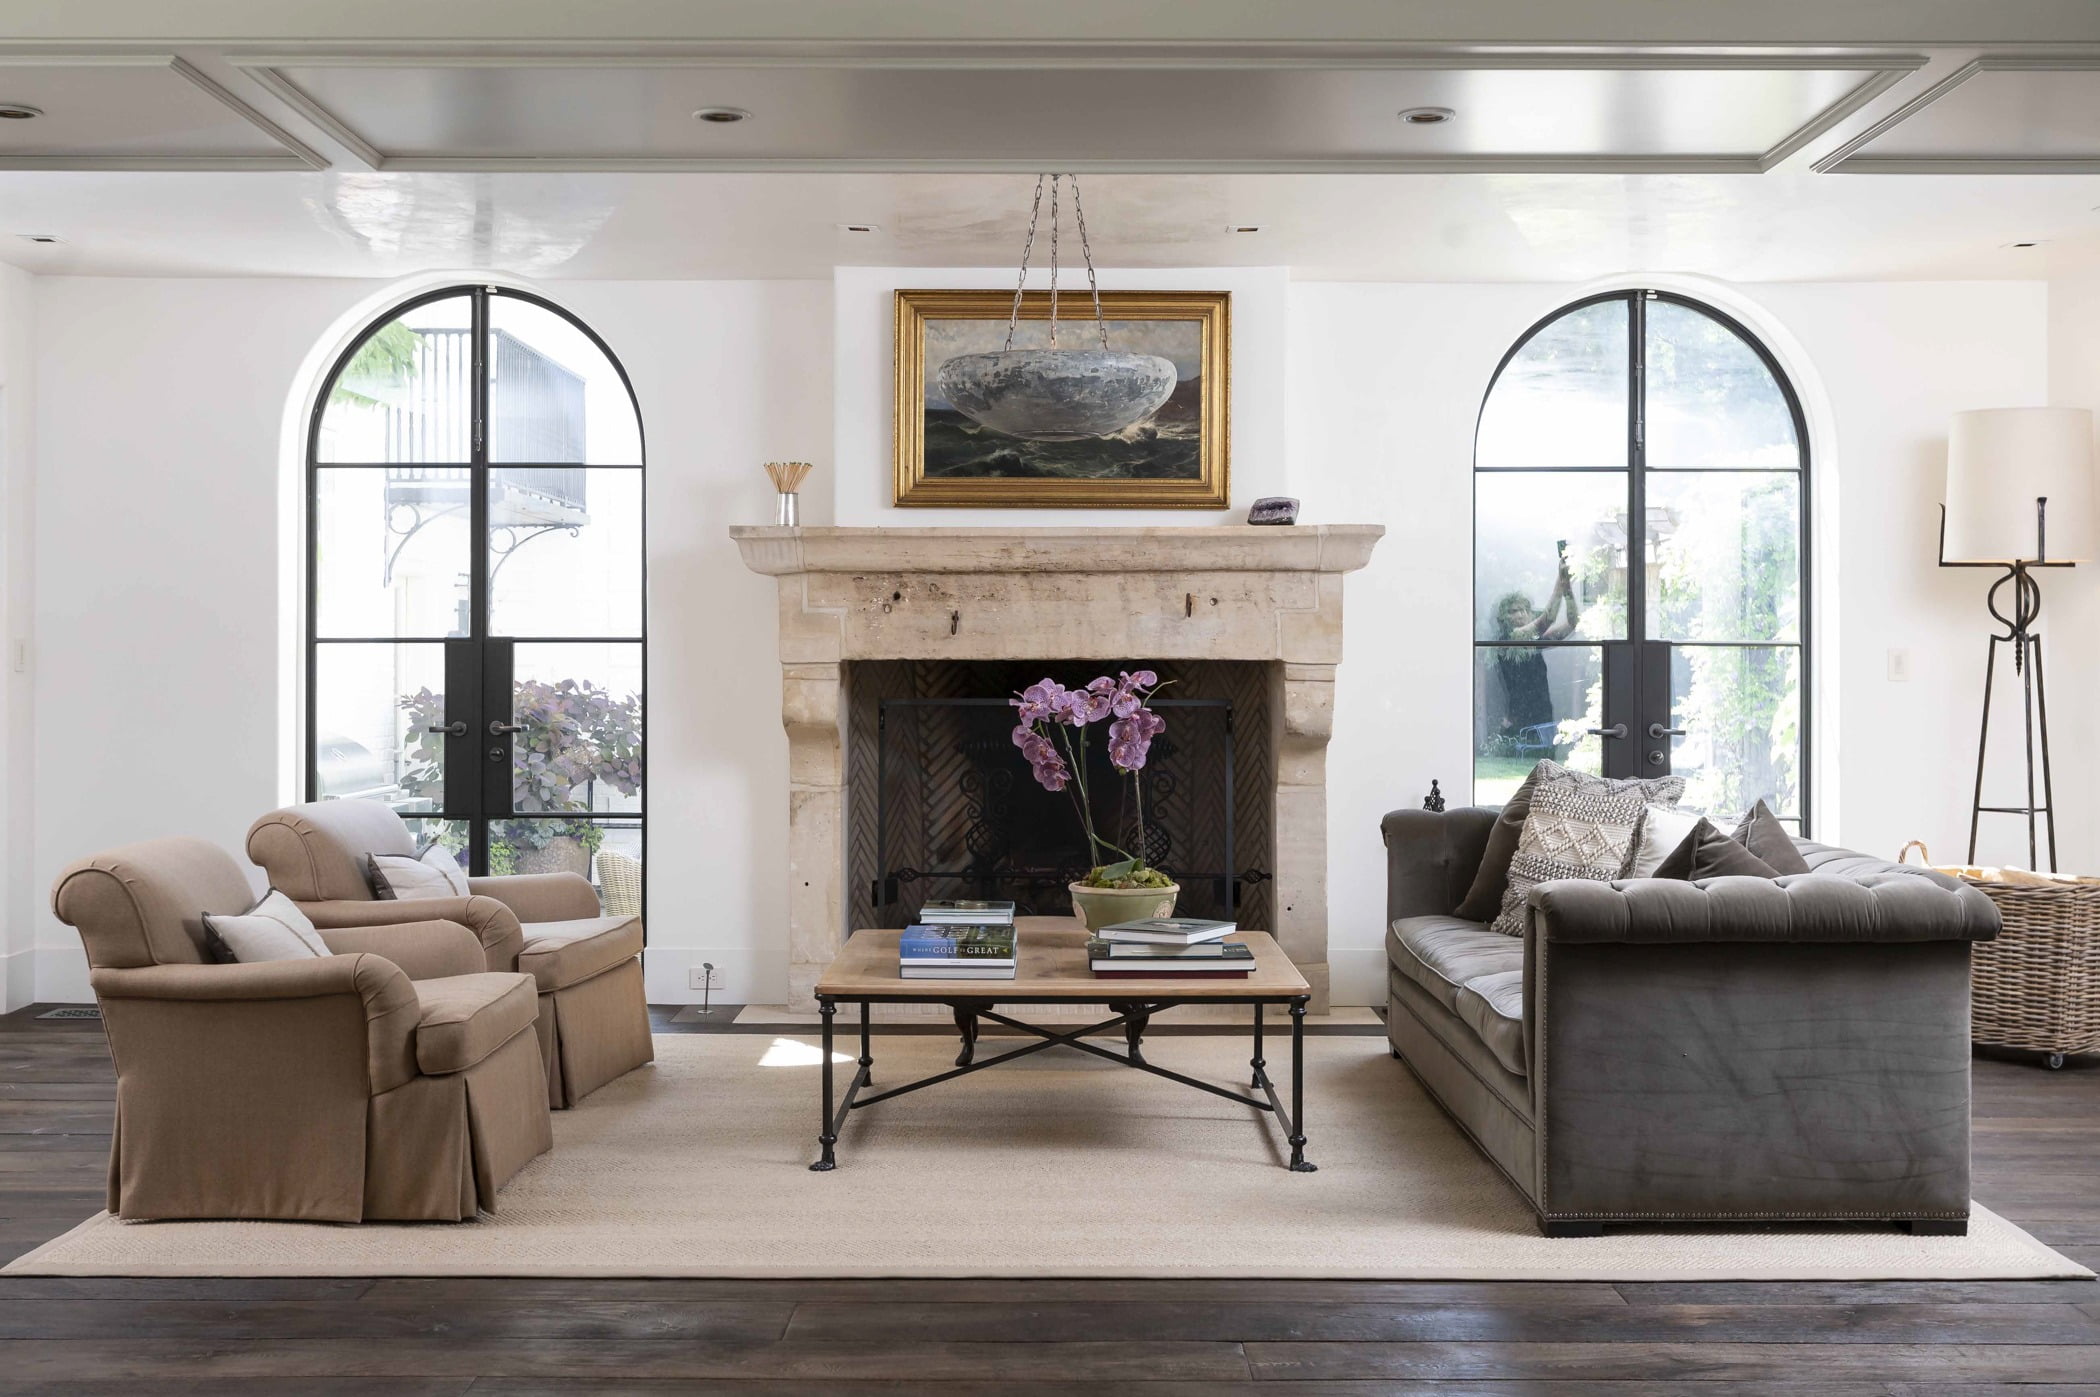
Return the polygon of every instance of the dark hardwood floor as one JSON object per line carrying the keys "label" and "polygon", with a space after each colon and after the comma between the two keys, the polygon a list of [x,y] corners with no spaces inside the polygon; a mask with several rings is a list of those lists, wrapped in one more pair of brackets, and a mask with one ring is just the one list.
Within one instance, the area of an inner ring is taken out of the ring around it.
{"label": "dark hardwood floor", "polygon": [[[2090,1282],[1693,1284],[1027,1281],[990,1282],[419,1279],[0,1279],[0,1393],[269,1394],[542,1397],[547,1394],[964,1394],[1224,1394],[1279,1390],[1310,1397],[1416,1393],[1593,1397],[1799,1393],[1886,1397],[2100,1397],[2100,1284]],[[98,1023],[37,1021],[28,1010],[0,1018],[0,1259],[19,1255],[99,1209],[114,1084]],[[1975,1196],[2086,1265],[2100,1267],[2100,1063],[2087,1060],[2052,1074],[2026,1062],[1976,1061]],[[674,1024],[660,1012],[659,1031],[732,1031],[733,1005],[701,1024]]]}

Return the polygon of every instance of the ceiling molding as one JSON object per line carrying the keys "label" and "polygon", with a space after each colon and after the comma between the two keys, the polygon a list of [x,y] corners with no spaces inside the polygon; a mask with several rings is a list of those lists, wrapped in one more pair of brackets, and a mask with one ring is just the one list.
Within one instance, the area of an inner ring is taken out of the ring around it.
{"label": "ceiling molding", "polygon": [[387,158],[375,147],[273,67],[256,65],[237,64],[238,69],[373,170],[383,169]]}
{"label": "ceiling molding", "polygon": [[1925,60],[1921,57],[1909,67],[1881,69],[1763,154],[1758,163],[1760,172],[1768,171],[1799,152],[1858,112],[1874,100],[1924,66]]}
{"label": "ceiling molding", "polygon": [[2100,50],[2085,52],[1994,52],[1978,56],[1816,162],[1812,168],[1818,173],[2009,174],[2072,174],[2100,172],[2100,157],[1998,158],[1913,156],[1874,156],[1861,153],[1876,140],[1927,109],[1981,73],[1989,71],[2076,72],[2100,70]]}
{"label": "ceiling molding", "polygon": [[258,171],[329,169],[329,160],[177,54],[129,49],[99,52],[73,45],[63,50],[0,51],[0,70],[15,68],[139,67],[172,73],[215,100],[286,153],[282,155],[194,156],[173,155],[53,155],[0,153],[0,170],[215,171],[251,170]]}
{"label": "ceiling molding", "polygon": [[1542,174],[1565,173],[1638,174],[1760,174],[1766,168],[1756,156],[1551,156],[1515,155],[1212,161],[1194,159],[1010,161],[865,159],[698,159],[630,157],[479,157],[468,159],[434,156],[385,157],[378,169],[389,172],[470,173],[756,173],[1036,174],[1050,168],[1074,174],[1351,174],[1433,173]]}

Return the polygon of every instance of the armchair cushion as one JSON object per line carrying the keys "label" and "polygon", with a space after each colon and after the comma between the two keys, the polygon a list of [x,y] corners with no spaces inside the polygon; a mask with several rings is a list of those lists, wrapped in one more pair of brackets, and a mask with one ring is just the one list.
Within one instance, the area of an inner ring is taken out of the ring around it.
{"label": "armchair cushion", "polygon": [[218,963],[244,963],[305,959],[333,954],[310,920],[282,893],[272,889],[245,914],[203,913],[207,948]]}
{"label": "armchair cushion", "polygon": [[367,953],[383,957],[403,970],[410,980],[417,981],[480,973],[487,969],[481,944],[472,932],[455,922],[424,921],[375,926],[335,928],[318,933],[332,952],[339,955]]}
{"label": "armchair cushion", "polygon": [[632,916],[610,916],[528,924],[523,927],[524,946],[516,961],[518,970],[533,977],[540,993],[548,993],[588,979],[639,954],[643,948],[642,919]]}
{"label": "armchair cushion", "polygon": [[538,1015],[538,1000],[531,978],[525,975],[484,972],[418,982],[413,986],[421,1011],[416,1033],[416,1060],[424,1074],[439,1075],[462,1071],[478,1063],[521,1032],[531,1029]]}

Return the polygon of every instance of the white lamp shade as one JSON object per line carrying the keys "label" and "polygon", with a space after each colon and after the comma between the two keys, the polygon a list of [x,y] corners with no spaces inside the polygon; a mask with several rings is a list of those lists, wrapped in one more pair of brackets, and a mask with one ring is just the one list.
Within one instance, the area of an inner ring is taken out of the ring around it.
{"label": "white lamp shade", "polygon": [[[2094,425],[2091,411],[2071,408],[2010,408],[1958,412],[1951,420],[1946,474],[1944,562],[2082,562],[2094,559],[2097,537],[2094,491]],[[2046,499],[2045,528],[2038,529],[2037,499]]]}

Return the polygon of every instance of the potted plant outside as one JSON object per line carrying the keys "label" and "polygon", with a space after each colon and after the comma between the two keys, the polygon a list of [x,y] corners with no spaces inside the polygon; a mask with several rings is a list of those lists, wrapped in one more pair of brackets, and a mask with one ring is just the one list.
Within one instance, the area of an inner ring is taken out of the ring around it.
{"label": "potted plant outside", "polygon": [[1043,789],[1070,794],[1093,865],[1084,879],[1068,885],[1075,917],[1091,932],[1121,921],[1172,915],[1180,887],[1171,877],[1099,835],[1087,785],[1087,739],[1090,726],[1107,721],[1108,756],[1114,769],[1130,780],[1138,850],[1146,848],[1141,777],[1152,743],[1166,724],[1146,703],[1161,685],[1155,672],[1142,670],[1100,677],[1073,690],[1046,678],[1010,699],[1018,720],[1011,736]]}

